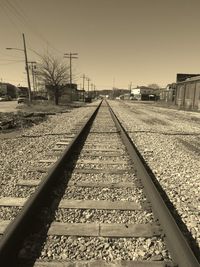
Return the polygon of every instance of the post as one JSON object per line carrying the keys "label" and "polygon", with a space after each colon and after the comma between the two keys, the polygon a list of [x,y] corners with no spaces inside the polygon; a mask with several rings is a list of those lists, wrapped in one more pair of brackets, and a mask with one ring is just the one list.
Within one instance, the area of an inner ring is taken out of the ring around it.
{"label": "post", "polygon": [[30,61],[32,62],[28,62],[28,64],[31,64],[32,80],[33,87],[33,91],[35,91],[35,77],[34,68],[37,66],[35,64],[37,63],[34,61]]}
{"label": "post", "polygon": [[194,110],[195,106],[195,101],[196,93],[196,89],[197,85],[196,87],[197,82],[195,82],[194,94],[192,107],[193,107]]}
{"label": "post", "polygon": [[30,80],[29,71],[28,64],[27,55],[26,46],[24,33],[22,34],[23,38],[24,51],[25,59],[25,63],[27,75],[28,87],[29,101],[30,103],[31,101],[31,89]]}
{"label": "post", "polygon": [[83,79],[83,85],[82,89],[84,90],[85,80],[85,75],[84,73],[82,77]]}
{"label": "post", "polygon": [[96,86],[95,85],[93,86],[94,92],[94,98],[96,98],[96,91],[95,90]]}
{"label": "post", "polygon": [[70,60],[70,85],[72,85],[72,54],[71,52],[69,56]]}
{"label": "post", "polygon": [[84,92],[85,84],[85,78],[86,78],[84,73],[82,77],[83,79],[83,88],[82,86],[83,94],[83,102],[85,98]]}
{"label": "post", "polygon": [[89,85],[90,79],[89,78],[87,79],[88,83],[88,98],[89,96]]}
{"label": "post", "polygon": [[31,63],[32,73],[33,87],[33,91],[35,91],[35,87],[34,78],[34,74],[33,63]]}
{"label": "post", "polygon": [[71,53],[67,53],[63,55],[67,57],[64,58],[69,58],[70,60],[70,83],[71,97],[71,102],[73,97],[72,90],[72,59],[77,59],[78,57],[77,58],[78,53],[73,53],[69,52]]}

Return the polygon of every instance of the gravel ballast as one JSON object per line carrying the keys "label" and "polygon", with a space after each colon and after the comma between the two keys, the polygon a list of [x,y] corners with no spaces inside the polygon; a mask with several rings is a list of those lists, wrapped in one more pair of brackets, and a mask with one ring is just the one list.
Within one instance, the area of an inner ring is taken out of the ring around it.
{"label": "gravel ballast", "polygon": [[21,129],[20,133],[13,138],[6,138],[4,134],[1,140],[0,151],[1,156],[0,163],[0,174],[1,178],[0,185],[0,197],[5,196],[20,196],[24,194],[14,194],[17,190],[17,181],[20,179],[40,179],[44,174],[30,171],[34,166],[39,166],[38,161],[45,158],[50,158],[45,155],[52,151],[58,141],[69,135],[71,136],[71,132],[76,128],[76,125],[82,121],[86,121],[90,114],[96,107],[88,105],[87,107],[83,107],[69,111],[71,112],[49,116],[47,120],[28,129]]}
{"label": "gravel ballast", "polygon": [[[119,116],[130,135],[145,158],[163,187],[177,207],[181,204],[178,210],[182,217],[185,213],[182,203],[190,204],[185,220],[189,219],[188,226],[191,221],[196,223],[192,226],[193,234],[198,240],[199,236],[195,231],[199,229],[194,216],[194,209],[196,212],[196,204],[189,200],[189,196],[181,193],[183,189],[186,190],[190,183],[190,179],[194,174],[194,168],[191,173],[181,171],[191,157],[184,158],[183,161],[179,160],[178,165],[170,163],[176,160],[175,156],[184,157],[182,146],[192,154],[198,155],[198,151],[189,144],[188,132],[185,140],[185,135],[179,136],[179,130],[182,132],[184,127],[172,132],[173,124],[170,120],[168,115],[165,114],[158,119],[156,111],[152,111],[153,107],[150,107],[150,111],[146,113],[142,110],[142,119],[138,110],[133,114],[139,118],[132,119],[133,108],[123,104],[112,102],[114,109]],[[47,261],[56,260],[79,260],[102,259],[107,261],[118,260],[151,260],[155,261],[170,260],[169,256],[162,237],[140,238],[108,238],[76,237],[58,236],[57,232],[55,236],[48,236],[43,246],[39,259]],[[7,159],[6,168],[4,164],[2,170],[3,177],[2,181],[3,185],[0,196],[9,196],[28,197],[34,192],[35,188],[22,187],[17,185],[17,180],[29,175],[29,169],[38,166],[49,166],[46,163],[38,164],[39,159],[46,159],[46,153],[49,153],[58,141],[62,139],[68,133],[76,131],[75,126],[88,116],[92,109],[83,109],[74,113],[73,120],[69,119],[69,114],[64,118],[65,114],[59,115],[59,121],[56,125],[55,116],[49,118],[53,123],[35,126],[25,132],[15,140],[26,138],[28,140],[32,140],[19,155],[18,152],[19,146],[14,147],[16,155],[11,155],[11,159],[7,158],[8,153],[4,152],[5,159]],[[59,222],[80,223],[91,223],[95,222],[112,223],[145,223],[154,221],[151,211],[132,211],[134,212],[116,210],[108,211],[88,209],[64,209],[58,208],[55,215],[55,220]],[[101,188],[97,187],[80,187],[73,185],[68,185],[63,198],[78,200],[84,199],[89,200],[130,201],[137,203],[142,203],[146,201],[146,198],[141,187],[114,188],[106,187]],[[126,164],[120,166],[113,164],[115,171],[128,169],[125,174],[117,175],[97,173],[98,174],[86,175],[75,171],[72,175],[72,179],[83,183],[86,176],[88,180],[99,181],[110,181],[107,177],[116,182],[116,177],[121,181],[137,180],[134,171],[134,166],[127,168]],[[30,239],[21,252],[21,256],[26,255],[32,257],[31,254],[37,253],[37,240],[40,236],[36,236]],[[79,162],[76,167],[80,169],[98,169],[107,171],[112,168],[111,166],[105,168],[104,164],[87,164]],[[91,129],[95,132],[106,131],[116,131],[115,127],[109,128],[110,120],[105,120],[108,126],[102,127],[98,127],[98,119]],[[17,212],[13,208],[8,209],[2,208],[3,215],[8,211],[8,217],[13,218]],[[184,179],[184,185],[182,185],[179,173],[187,175],[188,186]],[[177,146],[174,140],[178,140],[180,147],[180,155],[176,150]],[[7,179],[7,170],[10,166],[10,180]],[[108,148],[116,148],[116,144],[108,144]],[[198,144],[198,139],[194,139],[192,145]],[[82,155],[86,155],[84,159],[88,160],[87,155],[83,149]],[[192,132],[189,132],[189,136],[194,135],[195,127]],[[12,168],[12,161],[15,160],[15,169]],[[48,148],[48,137],[50,137],[50,145]],[[197,196],[196,187],[193,194]],[[176,186],[171,183],[177,180]],[[20,158],[19,164],[16,163],[18,158]],[[34,150],[33,156],[30,150]],[[8,147],[6,143],[4,150]],[[86,147],[91,147],[88,143]],[[75,117],[78,118],[75,123]],[[36,135],[36,139],[32,137]],[[37,171],[35,174],[37,179]],[[150,119],[146,116],[149,115]]]}
{"label": "gravel ballast", "polygon": [[[167,261],[171,261],[170,257],[162,239],[157,237],[147,238],[115,238],[93,237],[77,237],[55,236],[48,236],[45,245],[44,245],[40,255],[39,260],[48,261],[57,260],[61,261],[69,260],[73,261],[78,260],[94,260],[100,259],[108,261],[112,261],[116,259],[123,260],[136,260]],[[37,254],[37,248],[34,244],[37,239],[42,239],[42,237],[36,236],[32,236],[32,240],[30,240],[25,244],[24,249],[20,252],[22,260],[24,255],[26,257],[31,257],[32,255]]]}
{"label": "gravel ballast", "polygon": [[178,110],[171,110],[164,108],[146,104],[131,102],[123,102],[111,101],[109,102],[125,128],[129,133],[132,139],[152,170],[178,212],[196,242],[200,247],[200,222],[199,218],[200,206],[200,200],[199,196],[200,188],[200,171],[199,148],[200,126],[200,113],[197,113]]}

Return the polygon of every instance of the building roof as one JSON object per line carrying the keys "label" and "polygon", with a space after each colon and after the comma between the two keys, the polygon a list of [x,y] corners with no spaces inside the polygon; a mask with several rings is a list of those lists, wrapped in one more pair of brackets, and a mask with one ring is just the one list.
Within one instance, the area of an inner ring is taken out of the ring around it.
{"label": "building roof", "polygon": [[196,76],[196,77],[187,78],[186,80],[179,82],[176,83],[179,84],[180,84],[192,82],[200,80],[200,76]]}

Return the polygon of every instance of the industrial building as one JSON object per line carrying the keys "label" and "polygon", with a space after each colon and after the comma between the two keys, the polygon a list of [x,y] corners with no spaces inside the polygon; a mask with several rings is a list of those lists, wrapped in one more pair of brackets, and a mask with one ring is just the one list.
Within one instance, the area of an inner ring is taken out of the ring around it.
{"label": "industrial building", "polygon": [[178,82],[176,85],[175,105],[176,105],[180,108],[195,110],[200,110],[200,76],[195,76],[197,77],[192,77],[185,80],[186,81]]}
{"label": "industrial building", "polygon": [[132,99],[139,100],[157,100],[159,95],[158,89],[156,89],[144,86],[137,86],[136,88],[132,88],[131,91],[131,96],[134,98]]}
{"label": "industrial building", "polygon": [[169,84],[165,87],[167,88],[159,89],[158,88],[159,92],[160,98],[159,97],[160,101],[161,101],[169,103],[174,103],[176,92],[176,83],[171,83],[173,84]]}

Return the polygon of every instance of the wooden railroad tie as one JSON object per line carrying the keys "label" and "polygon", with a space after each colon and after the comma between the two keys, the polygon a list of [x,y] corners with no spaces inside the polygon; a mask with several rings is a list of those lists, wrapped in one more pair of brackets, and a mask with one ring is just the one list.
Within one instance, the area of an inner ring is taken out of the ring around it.
{"label": "wooden railroad tie", "polygon": [[[149,210],[149,205],[147,202],[139,204],[132,201],[117,201],[97,200],[76,200],[72,199],[68,200],[69,199],[64,199],[60,201],[59,208],[72,209],[86,209],[107,210],[124,210],[128,211],[141,210]],[[2,197],[4,198],[0,198],[0,206],[13,207],[13,206],[20,207],[24,206],[24,205],[27,200],[27,198],[20,198],[6,197]]]}
{"label": "wooden railroad tie", "polygon": [[175,266],[172,262],[158,261],[136,261],[128,260],[130,261],[124,260],[113,260],[110,262],[108,262],[104,260],[100,260],[82,261],[81,260],[75,261],[52,261],[50,262],[40,261],[39,260],[34,263],[34,267],[167,267],[175,267]]}
{"label": "wooden railroad tie", "polygon": [[[77,181],[69,181],[67,186],[87,187],[94,188],[94,187],[107,188],[135,188],[135,186],[141,186],[141,184],[140,183],[136,181],[136,183],[130,182],[100,182],[86,181],[80,182],[82,181],[75,182]],[[17,185],[22,186],[37,186],[40,184],[41,180],[37,179],[20,179],[17,181]]]}
{"label": "wooden railroad tie", "polygon": [[[53,222],[50,227],[47,234],[52,235],[60,236],[58,235],[67,236],[82,236],[105,237],[125,237],[129,238],[134,237],[148,237],[159,236],[163,233],[160,227],[154,223],[142,224],[124,224],[108,223],[110,224],[102,223],[69,223]],[[0,234],[3,234],[8,225],[11,221],[6,220],[4,221],[0,221]]]}

